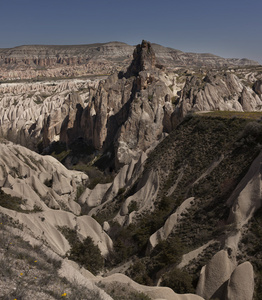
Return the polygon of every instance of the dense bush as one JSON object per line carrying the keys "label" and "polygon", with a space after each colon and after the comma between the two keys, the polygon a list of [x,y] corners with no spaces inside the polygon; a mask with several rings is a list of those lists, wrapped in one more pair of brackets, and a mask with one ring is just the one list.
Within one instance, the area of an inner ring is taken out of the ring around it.
{"label": "dense bush", "polygon": [[0,187],[0,206],[10,209],[20,212],[27,212],[20,207],[22,206],[20,205],[25,204],[25,200],[22,199],[18,197],[14,197],[8,194],[6,194]]}
{"label": "dense bush", "polygon": [[157,271],[169,265],[173,264],[177,264],[180,262],[183,252],[183,248],[180,240],[176,237],[172,238],[167,239],[169,240],[164,240],[158,243],[151,253],[150,256],[151,260],[154,264],[154,270]]}
{"label": "dense bush", "polygon": [[171,288],[177,293],[181,294],[190,293],[194,293],[194,289],[192,285],[192,277],[187,273],[176,268],[172,270],[172,271],[165,274],[161,283],[162,286],[166,286]]}
{"label": "dense bush", "polygon": [[94,243],[91,237],[87,237],[81,242],[77,235],[76,230],[71,229],[67,227],[59,227],[59,229],[64,235],[69,242],[71,248],[69,252],[68,257],[81,265],[91,272],[96,275],[104,266],[104,260],[99,249]]}
{"label": "dense bush", "polygon": [[83,242],[78,241],[78,242],[71,246],[71,248],[69,258],[75,261],[84,267],[91,272],[96,275],[103,267],[104,265],[104,260],[99,249],[97,245],[96,244],[95,246],[93,241],[90,237],[86,237]]}
{"label": "dense bush", "polygon": [[128,274],[132,279],[141,284],[149,285],[153,285],[156,280],[157,280],[157,276],[158,272],[167,268],[172,265],[175,265],[179,263],[182,257],[183,252],[183,248],[180,240],[176,237],[161,241],[153,250],[149,255],[135,261],[128,271]]}

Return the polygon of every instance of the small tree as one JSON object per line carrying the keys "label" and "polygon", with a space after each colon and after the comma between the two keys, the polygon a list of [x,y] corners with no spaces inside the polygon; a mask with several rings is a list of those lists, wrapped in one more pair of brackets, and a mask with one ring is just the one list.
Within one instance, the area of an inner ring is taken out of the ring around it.
{"label": "small tree", "polygon": [[95,275],[103,268],[104,264],[104,260],[99,249],[97,245],[95,245],[92,239],[93,238],[87,237],[83,242],[77,241],[74,245],[73,244],[71,249],[69,258],[79,263],[80,264]]}
{"label": "small tree", "polygon": [[192,277],[187,273],[176,268],[175,269],[168,273],[164,275],[163,280],[161,283],[162,286],[166,286],[171,288],[177,293],[183,294],[186,293],[194,293],[194,289],[192,285]]}

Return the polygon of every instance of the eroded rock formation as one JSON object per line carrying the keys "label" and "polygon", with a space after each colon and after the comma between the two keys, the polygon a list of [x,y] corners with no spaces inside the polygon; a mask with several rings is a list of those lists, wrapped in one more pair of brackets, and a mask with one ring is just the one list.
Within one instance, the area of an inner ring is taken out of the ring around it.
{"label": "eroded rock formation", "polygon": [[[182,119],[188,112],[220,110],[225,111],[254,111],[261,110],[262,99],[259,93],[254,93],[254,91],[249,85],[245,86],[244,84],[236,74],[228,72],[224,74],[211,74],[205,75],[203,74],[187,77],[185,85],[181,92],[181,96],[174,115],[173,120],[176,122],[178,118]],[[258,84],[255,84],[255,90],[260,88]]]}

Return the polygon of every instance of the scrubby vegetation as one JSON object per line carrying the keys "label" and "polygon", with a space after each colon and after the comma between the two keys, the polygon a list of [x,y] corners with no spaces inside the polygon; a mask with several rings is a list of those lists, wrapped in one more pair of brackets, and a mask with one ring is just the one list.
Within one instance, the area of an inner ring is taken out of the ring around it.
{"label": "scrubby vegetation", "polygon": [[18,300],[31,299],[59,299],[63,298],[70,299],[97,300],[101,299],[99,292],[91,290],[75,281],[70,282],[68,279],[59,275],[59,270],[62,264],[62,259],[58,257],[54,257],[49,255],[46,247],[40,243],[33,246],[28,242],[24,240],[23,236],[17,235],[12,232],[13,225],[12,220],[1,213],[0,218],[0,262],[1,266],[0,271],[0,299],[7,300],[20,299]]}
{"label": "scrubby vegetation", "polygon": [[[191,292],[196,286],[198,276],[202,266],[208,261],[204,258],[213,255],[220,248],[220,242],[224,239],[225,235],[234,229],[233,225],[227,223],[229,209],[226,203],[229,196],[246,173],[250,165],[261,150],[262,140],[262,121],[248,118],[207,116],[200,116],[194,115],[187,118],[161,143],[154,150],[150,155],[146,163],[145,170],[158,169],[160,181],[160,187],[155,212],[144,214],[133,224],[126,227],[120,227],[113,223],[109,234],[114,241],[115,255],[112,260],[113,265],[126,261],[135,256],[138,257],[126,273],[138,282],[146,284],[154,284],[160,275],[158,274],[166,273],[163,277],[164,283],[174,288],[176,292]],[[174,248],[170,246],[173,254],[177,253],[177,257],[173,261],[168,258],[166,265],[162,260],[165,256],[165,250],[161,248],[162,241],[150,255],[147,250],[149,236],[163,225],[168,216],[172,214],[184,200],[190,197],[194,197],[191,207],[182,215],[178,226],[165,243],[170,243]],[[212,239],[217,241],[214,248],[208,248],[205,256],[196,260],[194,268],[181,271],[175,268],[183,254],[203,245]],[[177,277],[182,272],[181,281],[177,286],[171,285],[172,279]],[[130,195],[130,189],[122,194],[123,200]],[[175,267],[171,270],[167,268],[170,264]],[[129,212],[136,208],[129,206]],[[159,256],[154,254],[159,248]],[[174,242],[177,238],[179,242]]]}
{"label": "scrubby vegetation", "polygon": [[86,143],[83,139],[79,138],[67,147],[65,143],[59,142],[54,142],[50,145],[46,154],[50,154],[62,163],[69,169],[80,171],[86,173],[89,177],[90,181],[88,186],[91,190],[99,183],[105,183],[112,182],[114,174],[112,174],[109,172],[105,173],[105,164],[108,168],[109,161],[113,162],[112,161],[112,157],[110,157],[106,154],[102,154],[96,153],[95,149],[91,146]]}
{"label": "scrubby vegetation", "polygon": [[21,208],[21,205],[25,203],[25,200],[22,199],[18,197],[14,197],[8,194],[6,194],[0,187],[0,206],[17,211],[21,212],[25,211]]}
{"label": "scrubby vegetation", "polygon": [[243,233],[241,242],[239,246],[240,250],[240,254],[238,258],[240,262],[247,260],[251,262],[254,268],[255,276],[255,289],[254,300],[262,299],[262,255],[261,251],[262,229],[262,208],[257,210],[254,216],[249,222],[246,227],[244,233]]}
{"label": "scrubby vegetation", "polygon": [[59,227],[60,231],[62,232],[69,242],[71,247],[70,251],[68,254],[69,259],[73,260],[91,272],[96,275],[103,268],[104,264],[104,260],[98,247],[93,242],[92,238],[87,237],[81,242],[77,234],[76,230],[71,229],[67,227]]}
{"label": "scrubby vegetation", "polygon": [[115,300],[124,300],[122,299],[129,300],[149,300],[152,299],[145,294],[141,292],[138,292],[129,285],[116,282],[107,284],[105,283],[101,283],[101,282],[97,285],[104,290]]}

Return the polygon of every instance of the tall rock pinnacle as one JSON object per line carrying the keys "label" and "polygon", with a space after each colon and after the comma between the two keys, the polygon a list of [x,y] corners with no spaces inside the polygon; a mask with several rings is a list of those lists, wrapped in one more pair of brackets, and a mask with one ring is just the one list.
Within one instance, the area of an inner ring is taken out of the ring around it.
{"label": "tall rock pinnacle", "polygon": [[156,60],[155,54],[150,42],[143,40],[141,44],[137,45],[134,51],[133,56],[133,60],[130,66],[127,71],[127,75],[130,76],[136,76],[142,71],[146,71],[155,68]]}

